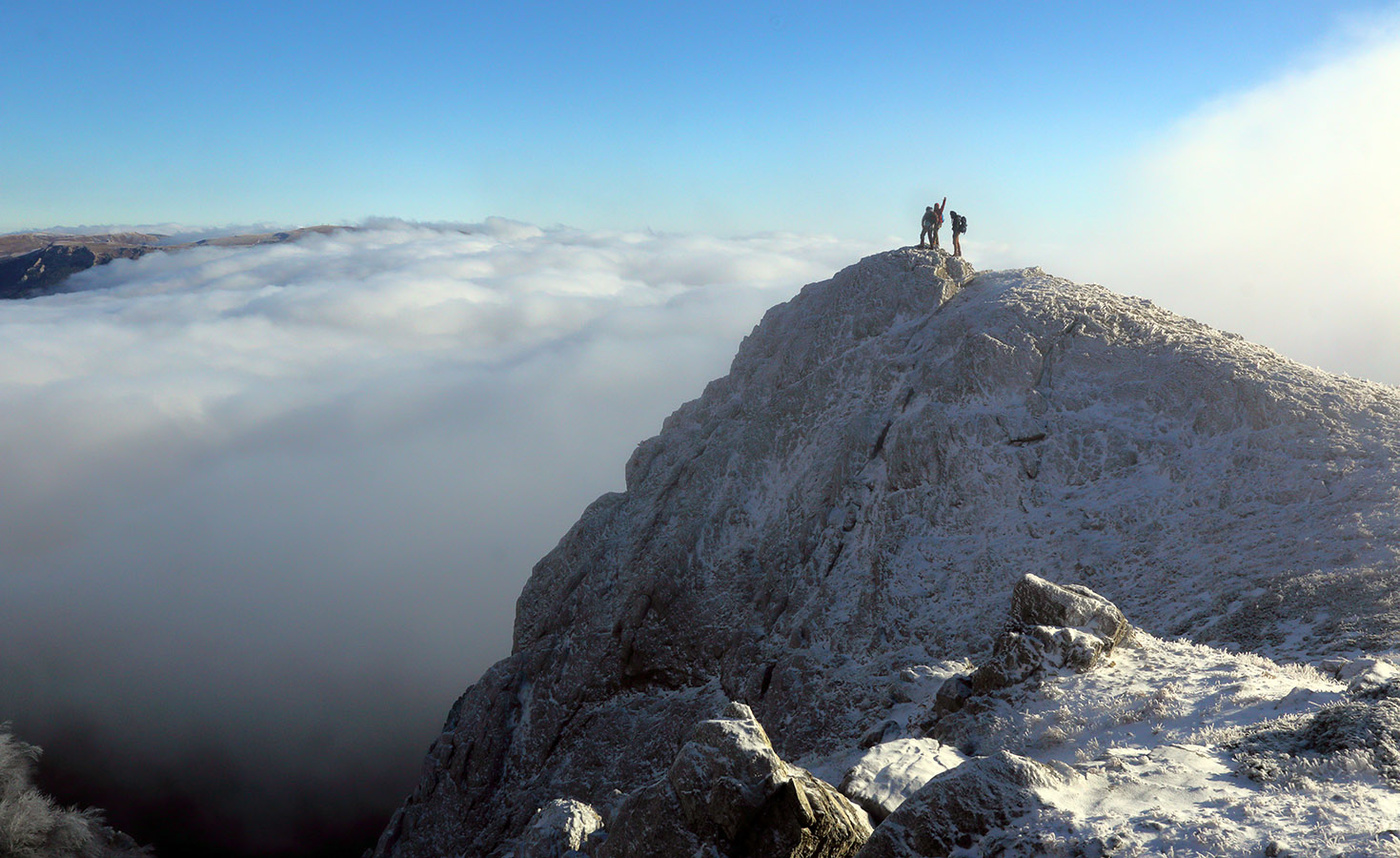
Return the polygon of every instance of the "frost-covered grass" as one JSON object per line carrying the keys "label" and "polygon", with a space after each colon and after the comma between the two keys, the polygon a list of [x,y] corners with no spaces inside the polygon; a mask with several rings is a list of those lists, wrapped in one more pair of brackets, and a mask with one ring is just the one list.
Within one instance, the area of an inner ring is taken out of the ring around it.
{"label": "frost-covered grass", "polygon": [[60,807],[35,787],[32,780],[34,767],[40,755],[39,748],[19,741],[0,724],[0,855],[4,858],[136,858],[150,853],[130,843],[128,838],[104,827],[99,811]]}
{"label": "frost-covered grass", "polygon": [[46,858],[52,856],[96,856],[101,854],[92,830],[94,817],[90,812],[61,809],[32,785],[32,769],[40,754],[38,748],[19,741],[7,732],[0,732],[0,855],[22,858]]}

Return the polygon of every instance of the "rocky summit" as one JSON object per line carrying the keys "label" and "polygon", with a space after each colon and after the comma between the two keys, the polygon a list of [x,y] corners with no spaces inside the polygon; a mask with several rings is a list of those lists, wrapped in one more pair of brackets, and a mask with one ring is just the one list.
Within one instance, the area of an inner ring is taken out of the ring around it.
{"label": "rocky summit", "polygon": [[[1400,390],[1305,368],[1263,348],[1139,300],[1030,269],[981,273],[940,251],[905,248],[868,257],[769,311],[741,346],[728,374],[678,410],[626,463],[626,492],[601,496],[534,570],[518,602],[513,649],[456,702],[426,758],[421,783],[389,823],[374,854],[399,858],[458,855],[770,855],[1134,854],[1133,849],[1191,854],[1308,854],[1310,836],[1366,854],[1387,838],[1388,762],[1327,746],[1313,716],[1324,702],[1363,707],[1350,719],[1385,734],[1396,684],[1385,678],[1400,632]],[[1287,816],[1313,806],[1308,778],[1347,773],[1352,814],[1341,834],[1289,828],[1243,811],[1290,794]],[[1278,718],[1295,720],[1266,734],[1253,726]],[[1371,684],[1349,689],[1347,668]]]}

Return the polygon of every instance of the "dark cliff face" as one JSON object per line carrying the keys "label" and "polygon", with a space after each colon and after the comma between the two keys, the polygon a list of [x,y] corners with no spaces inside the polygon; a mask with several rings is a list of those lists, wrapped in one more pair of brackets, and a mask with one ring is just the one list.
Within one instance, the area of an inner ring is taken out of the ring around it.
{"label": "dark cliff face", "polygon": [[157,248],[150,244],[121,244],[73,241],[52,242],[44,247],[0,260],[0,299],[24,299],[54,293],[69,276],[118,258],[135,259]]}
{"label": "dark cliff face", "polygon": [[327,234],[347,227],[317,226],[272,233],[233,235],[182,243],[169,243],[165,236],[141,233],[121,233],[75,236],[46,233],[26,233],[0,236],[0,300],[29,299],[62,291],[63,283],[73,275],[116,259],[135,259],[153,251],[176,251],[199,247],[243,247],[296,241],[310,234]]}

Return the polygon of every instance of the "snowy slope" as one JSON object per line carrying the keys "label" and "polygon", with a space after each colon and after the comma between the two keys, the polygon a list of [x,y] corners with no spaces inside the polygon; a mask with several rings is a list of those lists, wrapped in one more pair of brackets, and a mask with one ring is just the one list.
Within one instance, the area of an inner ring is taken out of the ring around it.
{"label": "snowy slope", "polygon": [[[916,710],[963,658],[983,655],[1004,622],[1010,587],[1026,573],[1094,588],[1147,632],[1300,661],[1397,651],[1400,391],[1305,368],[1251,343],[1099,287],[1073,284],[1034,269],[977,274],[943,253],[905,248],[867,258],[770,311],[740,349],[729,374],[676,412],[627,464],[627,492],[600,498],[535,570],[518,603],[514,649],[456,704],[426,763],[424,780],[380,841],[379,855],[489,854],[508,848],[538,807],[557,797],[585,800],[601,811],[666,765],[690,726],[733,699],[750,703],[780,753],[839,783],[841,773],[820,768],[871,741],[904,737],[911,729],[890,706]],[[1133,766],[1189,769],[1171,743],[1190,745],[1194,701],[1142,746],[1154,748],[1080,775],[1076,820],[1135,820],[1126,791],[1101,787]],[[1259,657],[1200,656],[1161,642],[1144,650],[1168,665],[1122,693],[1153,700],[1174,670],[1209,671],[1212,658],[1250,676],[1280,670]],[[1081,732],[1065,740],[1091,765],[1112,736]],[[1095,724],[1119,705],[1090,695],[1080,719]],[[1025,740],[988,737],[983,744],[1034,745],[1036,726],[1025,726]],[[1230,765],[1217,749],[1203,772]]]}

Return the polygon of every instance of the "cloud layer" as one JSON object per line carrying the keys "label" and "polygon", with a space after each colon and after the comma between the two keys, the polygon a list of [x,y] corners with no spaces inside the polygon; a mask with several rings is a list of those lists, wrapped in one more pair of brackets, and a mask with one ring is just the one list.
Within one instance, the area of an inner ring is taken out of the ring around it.
{"label": "cloud layer", "polygon": [[[103,781],[96,757],[125,768],[107,778],[121,790],[169,796],[168,778],[213,771],[208,784],[185,784],[217,826],[247,826],[240,849],[271,851],[295,844],[308,813],[288,797],[315,794],[328,815],[377,817],[412,781],[420,755],[454,697],[508,649],[514,602],[529,569],[600,492],[620,489],[624,460],[670,411],[725,370],[739,340],[769,307],[871,250],[830,240],[777,235],[737,239],[575,232],[495,221],[463,228],[386,222],[290,244],[234,250],[209,248],[112,263],[73,278],[69,294],[0,306],[0,486],[0,718],[49,750],[46,765],[80,786]],[[346,795],[346,782],[367,784],[366,795]],[[340,795],[344,807],[325,809],[327,795]]]}

